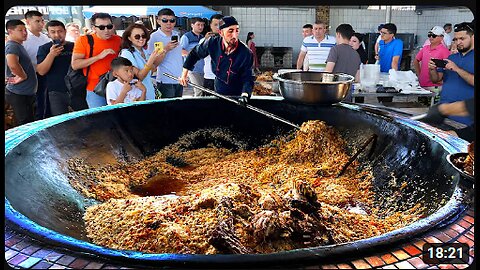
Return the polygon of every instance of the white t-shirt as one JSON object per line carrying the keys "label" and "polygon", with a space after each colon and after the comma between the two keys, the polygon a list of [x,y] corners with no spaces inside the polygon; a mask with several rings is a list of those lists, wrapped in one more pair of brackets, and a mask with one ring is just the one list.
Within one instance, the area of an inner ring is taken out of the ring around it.
{"label": "white t-shirt", "polygon": [[[113,81],[108,83],[106,89],[106,97],[107,103],[108,105],[112,105],[111,99],[112,100],[116,100],[119,95],[120,95],[123,85],[119,80],[115,80]],[[135,86],[132,86],[132,89],[128,92],[127,93],[124,100],[124,103],[131,103],[133,102],[142,95],[142,90]]]}
{"label": "white t-shirt", "polygon": [[212,70],[211,63],[211,57],[209,54],[208,56],[204,58],[204,78],[207,79],[215,79],[216,77]]}
{"label": "white t-shirt", "polygon": [[[120,53],[120,56],[126,58],[132,62],[133,66],[134,66],[140,70],[142,70],[147,61],[147,60],[150,56],[147,51],[143,49],[144,54],[146,57],[146,59],[143,58],[137,48],[136,47],[133,53],[127,49],[122,49]],[[146,100],[151,100],[155,99],[155,91],[151,77],[152,71],[149,71],[145,77],[142,81],[142,82],[146,88]]]}
{"label": "white t-shirt", "polygon": [[332,36],[326,35],[322,41],[318,42],[313,35],[305,38],[302,43],[301,50],[302,51],[307,53],[308,61],[308,71],[323,71],[326,66],[326,60],[331,48],[336,45],[336,38]]}
{"label": "white t-shirt", "polygon": [[38,48],[42,45],[43,45],[51,41],[51,39],[46,35],[42,33],[37,37],[31,31],[27,29],[28,34],[27,38],[22,44],[26,50],[36,70]]}
{"label": "white t-shirt", "polygon": [[449,48],[451,46],[452,42],[452,38],[449,34],[445,34],[443,38],[443,41],[447,48]]}
{"label": "white t-shirt", "polygon": [[[209,54],[208,56],[204,58],[204,69],[203,67],[204,74],[204,78],[207,79],[215,79],[216,77],[212,70],[211,65],[211,57]],[[203,38],[198,42],[200,43],[204,42],[205,38]]]}

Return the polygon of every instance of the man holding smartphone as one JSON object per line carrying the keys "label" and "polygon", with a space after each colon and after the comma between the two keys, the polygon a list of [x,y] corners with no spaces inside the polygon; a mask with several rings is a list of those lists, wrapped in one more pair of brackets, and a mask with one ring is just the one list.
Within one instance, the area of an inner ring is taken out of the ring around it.
{"label": "man holding smartphone", "polygon": [[430,44],[423,47],[417,54],[413,62],[415,69],[416,74],[419,79],[419,85],[423,88],[435,93],[436,93],[435,101],[438,101],[440,92],[442,88],[442,82],[433,83],[430,79],[428,63],[429,63],[430,59],[446,59],[450,54],[450,52],[442,43],[444,35],[446,34],[442,26],[435,26],[427,33]]}
{"label": "man holding smartphone", "polygon": [[[455,43],[459,52],[449,56],[445,68],[438,68],[433,60],[429,61],[429,72],[430,78],[433,83],[437,83],[443,80],[443,86],[440,95],[440,99],[439,103],[450,103],[469,99],[474,97],[474,29],[475,25],[472,23],[465,22],[455,25],[454,29],[455,35]],[[450,116],[451,119],[458,122],[469,126],[473,124],[473,120],[468,117]]]}
{"label": "man holding smartphone", "polygon": [[180,48],[178,40],[179,33],[174,30],[176,23],[176,18],[174,13],[170,8],[165,8],[158,11],[157,23],[161,26],[158,30],[151,34],[148,44],[148,51],[150,55],[155,48],[155,42],[163,42],[163,48],[166,52],[166,55],[160,63],[154,63],[158,64],[156,77],[157,89],[162,93],[161,98],[168,98],[181,97],[183,94],[183,86],[179,84],[176,80],[171,79],[163,75],[163,73],[168,73],[177,76],[181,76],[183,62],[181,46]]}
{"label": "man holding smartphone", "polygon": [[[61,21],[55,20],[51,20],[46,25],[48,35],[53,41],[39,47],[37,57],[37,73],[45,77],[46,79],[48,99],[52,116],[54,116],[69,112],[70,100],[64,78],[67,72],[71,62],[74,44],[73,42],[66,41],[66,30],[65,26]],[[74,110],[81,109],[73,105]]]}

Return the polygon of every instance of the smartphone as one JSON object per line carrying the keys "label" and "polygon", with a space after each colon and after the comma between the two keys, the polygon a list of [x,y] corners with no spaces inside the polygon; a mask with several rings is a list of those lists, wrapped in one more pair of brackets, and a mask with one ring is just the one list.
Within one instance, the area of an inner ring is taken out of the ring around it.
{"label": "smartphone", "polygon": [[431,58],[431,59],[435,64],[437,67],[441,68],[445,68],[445,67],[448,62],[445,60],[441,59]]}
{"label": "smartphone", "polygon": [[53,41],[52,39],[53,45],[61,45],[61,40],[55,39]]}
{"label": "smartphone", "polygon": [[164,48],[163,47],[163,42],[155,42],[154,45],[155,50],[159,52],[162,52]]}
{"label": "smartphone", "polygon": [[174,35],[171,37],[171,41],[178,42],[178,36]]}

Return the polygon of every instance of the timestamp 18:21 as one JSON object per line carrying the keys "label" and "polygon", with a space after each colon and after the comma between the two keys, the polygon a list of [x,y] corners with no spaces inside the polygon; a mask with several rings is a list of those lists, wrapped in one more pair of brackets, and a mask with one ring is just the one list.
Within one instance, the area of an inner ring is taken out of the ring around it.
{"label": "timestamp 18:21", "polygon": [[469,260],[469,246],[464,243],[426,243],[423,247],[423,262],[430,264],[467,264]]}

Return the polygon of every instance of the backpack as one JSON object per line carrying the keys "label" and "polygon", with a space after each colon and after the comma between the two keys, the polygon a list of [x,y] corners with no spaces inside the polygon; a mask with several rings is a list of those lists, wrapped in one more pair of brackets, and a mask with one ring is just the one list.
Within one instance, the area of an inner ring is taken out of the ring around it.
{"label": "backpack", "polygon": [[116,79],[113,75],[113,72],[111,70],[103,74],[99,77],[99,81],[97,85],[95,87],[93,91],[98,95],[106,98],[106,88],[108,83],[115,80]]}
{"label": "backpack", "polygon": [[[86,93],[87,79],[90,67],[91,66],[87,67],[87,72],[86,77],[83,73],[83,69],[73,70],[71,64],[64,78],[65,82],[70,98],[75,97],[86,97]],[[89,59],[93,54],[93,45],[94,43],[92,35],[87,35],[88,42],[90,46],[90,50]]]}

